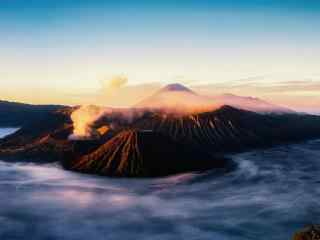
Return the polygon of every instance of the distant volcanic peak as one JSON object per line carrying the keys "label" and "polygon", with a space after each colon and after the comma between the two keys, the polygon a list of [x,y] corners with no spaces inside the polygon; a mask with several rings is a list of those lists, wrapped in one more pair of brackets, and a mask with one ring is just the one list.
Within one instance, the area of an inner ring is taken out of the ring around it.
{"label": "distant volcanic peak", "polygon": [[177,83],[173,83],[175,84],[169,84],[164,87],[163,88],[158,91],[160,92],[186,92],[195,94],[195,92],[181,84]]}
{"label": "distant volcanic peak", "polygon": [[228,105],[240,109],[261,113],[294,113],[294,111],[284,107],[273,104],[258,98],[252,97],[239,96],[229,93],[228,93],[213,97],[206,96],[198,94],[181,84],[176,83],[174,84],[170,84],[164,87],[151,96],[145,99],[135,106],[139,108],[155,109],[164,111],[169,113],[186,114],[198,113],[202,112],[213,111],[224,105]]}
{"label": "distant volcanic peak", "polygon": [[161,110],[161,111],[173,114],[187,114],[214,110],[220,107],[222,105],[215,103],[214,99],[196,94],[196,93],[180,84],[170,84],[160,90],[151,96],[145,99],[136,105],[137,108],[142,108],[152,110]]}

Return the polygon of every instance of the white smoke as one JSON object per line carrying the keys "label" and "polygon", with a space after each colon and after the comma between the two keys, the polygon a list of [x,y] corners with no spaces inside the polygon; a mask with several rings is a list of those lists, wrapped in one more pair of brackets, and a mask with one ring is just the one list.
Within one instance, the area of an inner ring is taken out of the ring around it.
{"label": "white smoke", "polygon": [[[101,134],[101,132],[105,132],[110,129],[114,128],[119,120],[123,124],[129,124],[133,121],[141,116],[146,111],[132,108],[111,108],[101,107],[90,105],[82,106],[76,110],[71,114],[71,119],[73,123],[73,128],[74,128],[73,132],[69,137],[70,140],[84,140],[93,138],[97,134]],[[100,133],[99,129],[93,129],[93,125],[100,119],[104,117],[108,117],[110,123],[104,123]]]}
{"label": "white smoke", "polygon": [[92,130],[91,125],[105,113],[105,110],[99,107],[91,105],[86,105],[88,106],[82,106],[76,110],[71,114],[71,119],[73,123],[73,134],[69,136],[70,141],[71,140],[77,140],[90,138],[92,134]]}

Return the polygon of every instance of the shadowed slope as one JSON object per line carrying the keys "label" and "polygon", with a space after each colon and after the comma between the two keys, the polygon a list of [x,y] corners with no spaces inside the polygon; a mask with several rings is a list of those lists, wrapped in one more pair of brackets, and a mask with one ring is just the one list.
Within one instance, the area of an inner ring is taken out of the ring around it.
{"label": "shadowed slope", "polygon": [[25,126],[13,134],[10,135],[3,139],[0,139],[0,154],[4,159],[17,160],[22,160],[42,162],[55,161],[61,159],[64,154],[64,152],[68,150],[70,145],[67,139],[72,130],[69,114],[70,114],[70,109],[62,109],[62,110],[47,114],[43,119],[36,121]]}
{"label": "shadowed slope", "polygon": [[223,158],[217,159],[208,154],[201,151],[195,150],[189,146],[185,146],[160,133],[129,130],[120,133],[116,136],[93,152],[73,161],[69,164],[65,164],[66,167],[73,170],[103,175],[114,176],[137,177],[163,176],[182,172],[207,170],[211,168],[225,168],[228,162]]}
{"label": "shadowed slope", "polygon": [[20,103],[4,101],[0,101],[0,127],[19,127],[27,125],[35,121],[40,120],[44,118],[49,114],[57,110],[62,108],[64,106],[52,105],[35,105]]}
{"label": "shadowed slope", "polygon": [[66,107],[54,112],[48,114],[42,119],[31,123],[23,127],[16,132],[0,140],[0,157],[5,160],[18,161],[47,162],[52,162],[61,161],[67,157],[73,157],[85,154],[95,149],[114,136],[113,130],[107,128],[97,129],[93,132],[98,135],[87,141],[70,141],[69,136],[73,133],[73,128],[70,116],[72,112],[75,108]]}
{"label": "shadowed slope", "polygon": [[14,159],[31,161],[38,160],[43,162],[56,161],[62,161],[66,168],[84,172],[114,176],[142,177],[149,176],[161,176],[180,172],[204,170],[212,168],[225,166],[223,160],[219,161],[212,154],[227,153],[248,150],[259,147],[266,147],[282,143],[287,143],[320,137],[320,116],[293,114],[260,114],[233,108],[229,106],[225,106],[213,111],[189,114],[170,114],[159,111],[148,111],[136,116],[132,121],[124,121],[121,116],[106,116],[93,124],[93,131],[98,135],[87,141],[70,141],[68,137],[73,131],[70,121],[71,108],[57,112],[49,116],[47,121],[37,122],[23,128],[12,135],[0,140],[0,156],[4,159]]}
{"label": "shadowed slope", "polygon": [[66,131],[63,135],[63,130],[67,128],[72,128],[70,119],[70,115],[72,111],[72,108],[66,107],[52,112],[48,113],[41,118],[33,121],[24,126],[16,132],[0,140],[0,148],[13,147],[19,147],[24,146],[38,140],[42,139],[50,134],[55,135],[60,138],[66,138],[71,131]]}
{"label": "shadowed slope", "polygon": [[304,140],[320,136],[320,117],[309,115],[288,114],[276,115],[268,114],[264,115],[252,112],[241,110],[229,106],[226,106],[214,111],[195,114],[183,115],[172,115],[155,113],[151,113],[143,118],[139,119],[132,125],[139,129],[152,130],[169,136],[178,141],[186,143],[211,152],[226,152],[250,149],[254,147],[263,147],[273,145],[277,143],[290,142]]}

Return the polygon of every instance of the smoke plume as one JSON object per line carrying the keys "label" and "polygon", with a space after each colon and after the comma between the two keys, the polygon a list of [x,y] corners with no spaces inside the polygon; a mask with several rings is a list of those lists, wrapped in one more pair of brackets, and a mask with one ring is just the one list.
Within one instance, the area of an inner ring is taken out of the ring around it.
{"label": "smoke plume", "polygon": [[[68,136],[70,140],[85,140],[97,137],[107,130],[111,129],[117,126],[118,122],[125,125],[131,124],[134,120],[142,116],[145,112],[145,110],[132,108],[115,108],[99,107],[91,105],[86,106],[82,106],[71,114],[71,121],[72,119],[74,129],[72,135]],[[103,122],[102,128],[96,129],[94,128],[96,123],[103,118],[107,118]]]}
{"label": "smoke plume", "polygon": [[71,114],[71,119],[73,122],[73,128],[74,126],[73,134],[69,136],[69,139],[73,140],[86,139],[91,137],[92,133],[91,125],[104,114],[105,111],[101,108],[96,106],[90,105],[86,106],[82,106]]}

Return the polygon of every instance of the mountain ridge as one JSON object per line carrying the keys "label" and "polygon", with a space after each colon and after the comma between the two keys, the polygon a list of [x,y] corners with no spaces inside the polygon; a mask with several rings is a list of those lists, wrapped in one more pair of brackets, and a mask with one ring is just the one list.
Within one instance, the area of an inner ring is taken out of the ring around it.
{"label": "mountain ridge", "polygon": [[[216,156],[293,142],[316,138],[320,137],[320,117],[311,115],[288,114],[278,115],[258,113],[242,110],[227,105],[213,111],[180,115],[167,114],[160,111],[147,111],[131,121],[124,121],[124,115],[109,116],[107,115],[95,122],[92,127],[97,135],[93,138],[85,141],[70,140],[69,136],[73,132],[73,128],[70,116],[75,109],[60,110],[51,115],[44,121],[37,122],[23,127],[15,133],[0,140],[0,155],[2,159],[47,162],[60,161],[66,169],[83,172],[114,176],[142,176],[159,176],[163,174],[186,171],[176,161],[182,156],[213,156],[209,159],[223,159]],[[126,167],[123,168],[118,166],[133,166],[136,170],[143,158],[137,157],[137,152],[148,157],[149,161],[157,159],[155,163],[147,162],[149,170],[152,164],[156,166],[163,167],[163,171],[150,174],[133,171]],[[215,166],[206,165],[206,158],[192,157],[188,171],[199,170],[203,166],[210,168]],[[166,148],[172,149],[172,161],[177,163],[173,165],[168,164],[160,165],[166,159],[170,159]],[[139,142],[134,141],[136,133],[142,138],[142,148],[130,148]],[[105,166],[98,169],[94,169],[95,164]],[[109,168],[106,172],[102,171],[105,167]],[[173,170],[168,170],[175,165]],[[191,151],[186,153],[186,149]]]}
{"label": "mountain ridge", "polygon": [[251,97],[239,96],[234,94],[228,93],[212,96],[202,95],[181,84],[170,84],[165,86],[152,95],[142,100],[133,106],[136,107],[146,109],[160,109],[166,111],[173,112],[188,113],[215,110],[222,106],[227,105],[246,110],[261,113],[294,113],[296,112],[288,108],[277,105],[256,97]]}
{"label": "mountain ridge", "polygon": [[124,177],[147,177],[164,176],[182,172],[195,171],[203,171],[213,168],[218,169],[225,168],[228,164],[226,159],[214,157],[207,153],[187,147],[182,144],[175,141],[171,138],[158,132],[135,130],[125,130],[118,134],[109,141],[99,147],[94,151],[77,159],[72,160],[68,165],[69,169],[87,173],[93,173],[101,175]]}
{"label": "mountain ridge", "polygon": [[0,127],[20,127],[45,117],[46,115],[66,106],[58,105],[36,105],[10,101],[0,100]]}

